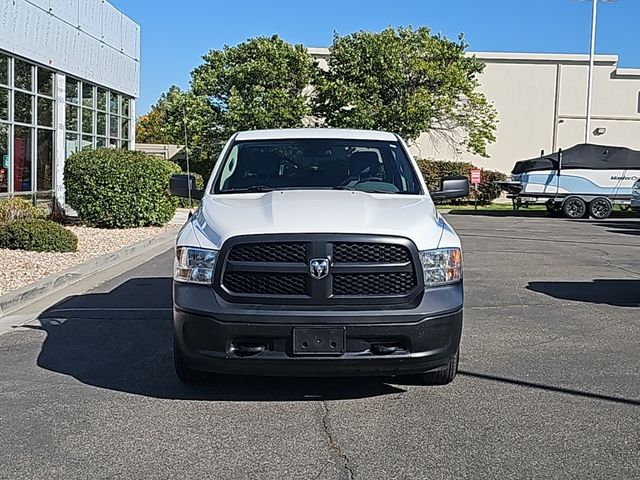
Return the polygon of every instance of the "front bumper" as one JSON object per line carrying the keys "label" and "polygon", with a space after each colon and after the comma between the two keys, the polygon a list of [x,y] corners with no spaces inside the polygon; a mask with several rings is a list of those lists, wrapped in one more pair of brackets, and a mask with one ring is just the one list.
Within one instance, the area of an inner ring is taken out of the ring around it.
{"label": "front bumper", "polygon": [[[462,284],[440,287],[425,293],[419,305],[407,310],[394,309],[358,310],[314,310],[297,307],[278,308],[274,306],[259,307],[227,303],[207,287],[174,283],[174,331],[177,342],[189,367],[195,370],[223,373],[266,375],[345,376],[412,374],[444,368],[458,349],[462,328]],[[293,354],[293,328],[298,327],[319,327],[323,326],[339,327],[345,330],[345,353],[338,356],[299,356]],[[242,346],[259,346],[263,349],[256,354],[241,353]]]}

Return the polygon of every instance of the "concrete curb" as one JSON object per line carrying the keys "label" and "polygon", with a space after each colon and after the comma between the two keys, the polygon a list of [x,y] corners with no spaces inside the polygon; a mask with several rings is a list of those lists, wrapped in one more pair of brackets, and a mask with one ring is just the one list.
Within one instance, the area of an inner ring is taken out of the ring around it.
{"label": "concrete curb", "polygon": [[118,264],[143,253],[149,249],[161,247],[164,243],[168,247],[176,239],[177,230],[163,233],[154,237],[148,238],[111,253],[100,256],[64,271],[56,273],[19,289],[6,293],[0,297],[0,318],[19,307],[42,297],[56,290],[76,283],[100,271]]}

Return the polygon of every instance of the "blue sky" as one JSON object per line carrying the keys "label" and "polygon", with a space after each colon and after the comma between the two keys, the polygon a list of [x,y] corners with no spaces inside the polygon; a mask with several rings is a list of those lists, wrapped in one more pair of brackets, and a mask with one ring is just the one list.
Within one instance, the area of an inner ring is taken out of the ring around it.
{"label": "blue sky", "polygon": [[[137,108],[138,114],[143,114],[172,83],[187,88],[191,70],[200,63],[202,55],[209,50],[239,43],[249,38],[277,33],[287,41],[315,47],[329,46],[333,30],[343,35],[359,30],[381,30],[388,26],[408,25],[429,27],[452,38],[463,31],[472,51],[491,51],[579,53],[588,53],[591,7],[590,1],[560,0],[327,0],[320,1],[288,0],[243,0],[229,1],[207,0],[109,0],[119,9],[141,25],[142,41],[141,97]],[[634,40],[640,18],[640,0],[619,0],[599,6],[597,53],[619,54],[621,66],[640,68],[640,43]]]}

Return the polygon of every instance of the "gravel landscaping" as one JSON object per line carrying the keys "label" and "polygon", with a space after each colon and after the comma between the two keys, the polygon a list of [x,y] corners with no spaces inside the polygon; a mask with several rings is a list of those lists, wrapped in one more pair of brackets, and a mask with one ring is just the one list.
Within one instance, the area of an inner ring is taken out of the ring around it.
{"label": "gravel landscaping", "polygon": [[78,248],[76,253],[45,253],[16,250],[0,249],[0,295],[22,287],[57,272],[63,271],[97,257],[113,252],[142,240],[158,235],[169,230],[176,230],[181,226],[177,224],[170,224],[163,227],[148,227],[118,230],[114,229],[103,229],[84,227],[67,227],[78,236]]}

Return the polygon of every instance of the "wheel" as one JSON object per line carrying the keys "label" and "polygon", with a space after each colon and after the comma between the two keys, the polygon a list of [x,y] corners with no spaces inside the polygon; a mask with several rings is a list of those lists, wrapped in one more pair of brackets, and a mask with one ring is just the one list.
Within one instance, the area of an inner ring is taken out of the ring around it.
{"label": "wheel", "polygon": [[607,198],[601,197],[593,200],[589,203],[588,208],[590,216],[596,219],[606,219],[611,215],[613,207],[612,203]]}
{"label": "wheel", "polygon": [[562,205],[562,211],[565,217],[572,219],[579,219],[584,217],[587,212],[587,206],[584,200],[579,197],[568,197]]}
{"label": "wheel", "polygon": [[545,203],[546,210],[548,214],[552,216],[556,216],[560,214],[561,212],[561,208],[560,204],[551,199]]}
{"label": "wheel", "polygon": [[427,372],[419,375],[421,382],[426,385],[445,385],[451,383],[454,379],[458,371],[459,355],[459,351],[456,351],[445,368],[444,369],[432,372]]}
{"label": "wheel", "polygon": [[182,351],[176,339],[174,338],[173,352],[174,354],[174,365],[175,371],[180,382],[187,384],[191,384],[200,382],[204,376],[199,372],[191,369],[187,364]]}

